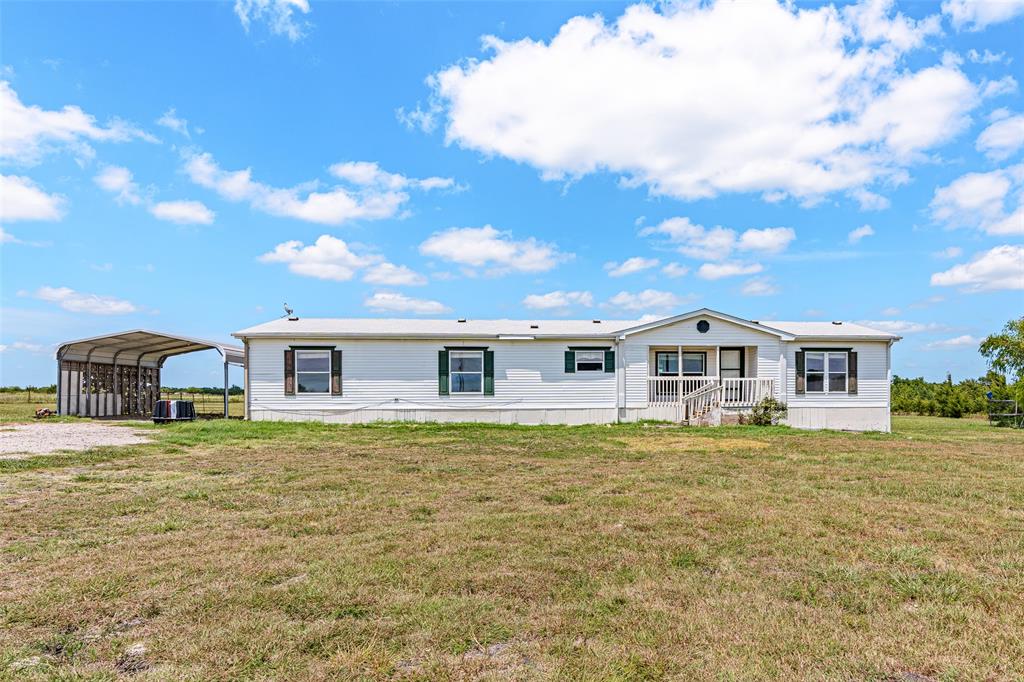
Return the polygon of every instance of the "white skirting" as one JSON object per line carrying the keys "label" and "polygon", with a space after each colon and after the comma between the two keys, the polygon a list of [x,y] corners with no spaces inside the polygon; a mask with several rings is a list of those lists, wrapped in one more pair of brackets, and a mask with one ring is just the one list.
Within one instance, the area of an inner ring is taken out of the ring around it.
{"label": "white skirting", "polygon": [[789,406],[788,415],[784,423],[796,428],[807,429],[828,429],[858,431],[878,431],[887,432],[891,431],[890,412],[889,407],[864,407],[860,406],[840,407],[797,407]]}
{"label": "white skirting", "polygon": [[530,409],[461,409],[455,410],[433,409],[382,409],[296,410],[263,409],[250,405],[250,419],[257,421],[314,421],[328,423],[367,423],[383,421],[438,422],[449,423],[465,422],[538,425],[543,424],[581,425],[586,424],[603,424],[616,422],[616,408]]}
{"label": "white skirting", "polygon": [[[250,405],[250,419],[256,421],[312,421],[328,423],[368,423],[384,421],[399,421],[453,423],[464,422],[537,425],[542,424],[582,425],[649,420],[674,421],[678,419],[675,408],[609,408],[457,409],[311,409],[265,409]],[[800,429],[829,429],[859,431],[890,431],[889,410],[885,407],[790,407],[788,416],[784,423]]]}

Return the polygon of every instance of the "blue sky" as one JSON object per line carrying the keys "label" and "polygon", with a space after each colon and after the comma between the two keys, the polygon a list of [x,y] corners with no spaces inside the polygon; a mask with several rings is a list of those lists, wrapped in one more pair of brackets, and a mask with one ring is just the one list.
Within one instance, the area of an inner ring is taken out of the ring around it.
{"label": "blue sky", "polygon": [[[233,3],[4,3],[1,28],[0,170],[3,176],[0,383],[52,383],[54,346],[60,340],[141,327],[227,341],[229,332],[278,316],[286,300],[302,316],[594,317],[635,319],[706,306],[753,319],[837,319],[867,321],[906,336],[893,352],[897,374],[934,378],[983,374],[976,341],[1024,311],[1024,100],[1020,91],[1024,2],[777,4],[772,2],[660,5],[617,3],[360,3],[244,0]],[[219,370],[214,357],[174,359],[165,370],[164,384],[216,384]]]}

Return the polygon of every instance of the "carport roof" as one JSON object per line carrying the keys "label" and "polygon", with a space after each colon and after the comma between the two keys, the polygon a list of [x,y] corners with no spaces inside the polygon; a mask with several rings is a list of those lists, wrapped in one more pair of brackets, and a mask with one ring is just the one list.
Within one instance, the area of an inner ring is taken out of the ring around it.
{"label": "carport roof", "polygon": [[144,366],[160,366],[164,359],[173,356],[210,349],[217,350],[228,364],[244,365],[244,352],[241,347],[217,342],[142,329],[132,330],[65,342],[59,345],[57,352],[58,358],[65,360],[90,361],[102,363],[133,364],[140,362]]}

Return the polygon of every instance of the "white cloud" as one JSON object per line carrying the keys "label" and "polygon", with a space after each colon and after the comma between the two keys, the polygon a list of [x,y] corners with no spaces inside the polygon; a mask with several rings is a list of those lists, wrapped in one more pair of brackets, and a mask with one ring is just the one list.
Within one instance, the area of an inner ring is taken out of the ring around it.
{"label": "white cloud", "polygon": [[382,262],[370,267],[363,276],[363,281],[368,283],[392,286],[421,286],[427,284],[427,278],[404,265],[397,265],[387,262]]}
{"label": "white cloud", "polygon": [[968,112],[979,103],[977,90],[953,61],[911,70],[903,58],[941,28],[935,16],[916,21],[894,12],[890,1],[868,1],[839,10],[830,5],[814,8],[761,0],[748,2],[686,3],[636,4],[610,23],[599,15],[573,17],[548,42],[527,38],[511,42],[489,35],[482,40],[488,55],[446,68],[427,79],[441,116],[447,118],[447,142],[535,166],[545,179],[561,181],[603,171],[622,175],[625,186],[646,185],[651,193],[692,200],[730,192],[757,192],[778,199],[788,195],[811,201],[833,192],[906,181],[906,170],[924,152],[952,138],[969,123]]}
{"label": "white cloud", "polygon": [[541,294],[532,294],[525,297],[522,302],[525,307],[532,309],[546,310],[567,308],[573,305],[579,305],[588,307],[593,306],[594,302],[592,293],[588,291],[563,291],[559,290]]}
{"label": "white cloud", "polygon": [[377,264],[383,259],[377,256],[357,254],[351,250],[345,241],[328,235],[321,235],[314,244],[306,246],[300,241],[294,240],[278,244],[274,250],[260,256],[259,261],[266,263],[286,263],[290,271],[296,274],[333,281],[347,281],[352,279],[358,270]]}
{"label": "white cloud", "polygon": [[308,14],[310,10],[308,0],[235,0],[234,10],[247,34],[253,22],[265,22],[268,28],[272,34],[285,36],[294,43],[304,37],[308,21],[298,20],[295,14],[296,10],[302,14]]}
{"label": "white cloud", "polygon": [[365,253],[355,250],[345,241],[329,235],[321,235],[314,243],[308,246],[297,240],[288,241],[277,245],[274,250],[260,256],[259,261],[265,263],[285,263],[290,271],[296,274],[331,281],[350,281],[361,271],[363,282],[393,286],[419,286],[427,283],[426,278],[407,267],[390,263],[379,254]]}
{"label": "white cloud", "polygon": [[722,262],[720,263],[705,263],[701,265],[697,272],[697,276],[703,279],[710,280],[716,280],[728,277],[743,275],[754,274],[761,272],[763,268],[760,264],[756,263]]}
{"label": "white cloud", "polygon": [[605,305],[611,307],[632,310],[667,309],[681,305],[689,300],[672,292],[648,289],[635,293],[622,291],[613,296]]}
{"label": "white cloud", "polygon": [[1002,245],[978,254],[969,263],[959,264],[944,272],[934,273],[931,277],[931,286],[957,286],[969,293],[998,290],[1024,290],[1024,246]]}
{"label": "white cloud", "polygon": [[658,259],[650,259],[637,256],[629,258],[621,263],[613,262],[605,263],[604,268],[611,277],[620,277],[632,274],[656,267],[660,264]]}
{"label": "white cloud", "polygon": [[541,242],[532,237],[519,241],[514,241],[508,233],[501,232],[489,225],[478,228],[453,228],[433,234],[419,246],[421,254],[472,267],[488,267],[490,274],[498,275],[510,272],[542,272],[550,270],[561,262],[570,259],[573,255],[560,252],[555,245]]}
{"label": "white cloud", "polygon": [[771,278],[765,277],[759,277],[748,280],[741,289],[741,294],[749,296],[765,296],[780,294],[780,289]]}
{"label": "white cloud", "polygon": [[948,331],[948,327],[944,325],[936,323],[924,323],[902,320],[864,320],[855,322],[857,323],[878,330],[900,335],[920,333]]}
{"label": "white cloud", "polygon": [[720,260],[729,256],[735,249],[770,254],[776,254],[784,251],[795,238],[795,231],[787,227],[756,229],[749,229],[738,235],[735,230],[719,226],[709,229],[694,223],[685,217],[675,217],[664,220],[656,226],[643,228],[640,232],[640,236],[663,236],[683,254],[692,258],[714,260]]}
{"label": "white cloud", "polygon": [[127,203],[137,205],[143,201],[139,193],[139,187],[133,180],[133,176],[130,170],[124,167],[108,165],[104,167],[94,178],[95,183],[102,189],[116,195],[115,199],[120,204]]}
{"label": "white cloud", "polygon": [[794,230],[787,227],[776,227],[778,228],[748,229],[741,234],[737,243],[737,249],[745,251],[754,251],[769,254],[779,253],[785,250],[796,237]]}
{"label": "white cloud", "polygon": [[201,202],[189,200],[159,202],[149,208],[150,213],[155,217],[161,220],[182,224],[212,224],[215,218],[215,213]]}
{"label": "white cloud", "polygon": [[[275,216],[288,217],[315,223],[337,225],[357,219],[374,220],[394,217],[410,198],[408,193],[383,187],[379,184],[359,185],[348,187],[334,186],[319,192],[320,182],[314,181],[290,188],[277,188],[252,180],[252,169],[229,171],[222,170],[209,153],[188,153],[185,158],[185,172],[194,183],[213,190],[228,201],[247,202],[255,209]],[[408,181],[427,185],[416,185],[421,189],[433,188],[435,179]],[[402,177],[380,171],[384,176]]]}
{"label": "white cloud", "polygon": [[8,175],[0,175],[0,222],[11,222],[27,220],[58,221],[63,217],[66,199],[60,195],[47,193],[28,177]]}
{"label": "white cloud", "polygon": [[1005,159],[1024,146],[1024,115],[1018,114],[997,120],[987,127],[979,136],[976,143],[976,148],[987,155],[990,159],[997,160]]}
{"label": "white cloud", "polygon": [[857,200],[862,211],[877,211],[884,210],[890,207],[891,203],[889,199],[877,193],[861,188],[856,188],[850,192],[850,196]]}
{"label": "white cloud", "polygon": [[165,112],[156,122],[159,125],[165,127],[190,139],[191,137],[188,127],[188,121],[180,117],[176,114],[176,110],[172,107]]}
{"label": "white cloud", "polygon": [[882,314],[889,317],[893,317],[901,314],[902,311],[896,307],[887,307],[882,310]]}
{"label": "white cloud", "polygon": [[99,315],[112,315],[127,314],[139,311],[139,308],[129,301],[109,296],[78,292],[68,287],[58,287],[42,286],[32,295],[38,299],[58,304],[63,310]]}
{"label": "white cloud", "polygon": [[1009,235],[1024,234],[1024,163],[985,173],[968,173],[956,179],[948,186],[937,188],[930,204],[932,218],[953,227],[972,227],[993,235]]}
{"label": "white cloud", "polygon": [[933,253],[932,255],[938,258],[944,258],[951,259],[960,257],[963,253],[963,248],[956,246],[951,246]]}
{"label": "white cloud", "polygon": [[17,341],[10,344],[0,344],[0,352],[6,352],[12,350],[20,350],[33,353],[42,353],[48,350],[46,346],[29,342]]}
{"label": "white cloud", "polygon": [[968,335],[961,335],[953,338],[931,342],[924,345],[923,348],[927,350],[948,349],[953,348],[972,347],[976,347],[980,345],[981,339]]}
{"label": "white cloud", "polygon": [[980,31],[990,24],[1003,22],[1024,13],[1024,0],[945,0],[942,4],[942,12],[949,16],[952,25],[958,30]]}
{"label": "white cloud", "polygon": [[988,80],[983,82],[981,93],[984,98],[991,98],[1015,93],[1019,87],[1016,79],[1008,75],[996,80]]}
{"label": "white cloud", "polygon": [[51,246],[52,242],[32,241],[28,241],[20,239],[0,226],[0,244],[8,244],[35,247],[40,247]]}
{"label": "white cloud", "polygon": [[378,312],[391,312],[410,313],[418,315],[430,315],[451,312],[449,307],[437,301],[431,300],[412,298],[399,293],[382,291],[375,293],[364,301],[365,307]]}
{"label": "white cloud", "polygon": [[434,176],[423,179],[410,178],[400,174],[385,171],[375,162],[362,162],[345,162],[333,164],[329,169],[330,173],[340,179],[345,180],[355,185],[366,187],[378,187],[389,190],[400,190],[413,187],[425,190],[454,188],[455,184],[454,179]]}
{"label": "white cloud", "polygon": [[870,225],[863,225],[863,226],[856,228],[848,233],[847,241],[851,244],[856,244],[866,237],[874,235],[875,233],[873,229]]}
{"label": "white cloud", "polygon": [[685,276],[689,272],[689,268],[678,263],[673,262],[665,265],[662,269],[662,273],[671,278],[677,278]]}
{"label": "white cloud", "polygon": [[969,60],[974,63],[986,64],[999,63],[1004,63],[1008,64],[1012,62],[1012,58],[1007,57],[1005,52],[994,53],[988,49],[984,49],[983,53],[975,49],[970,49],[967,54]]}
{"label": "white cloud", "polygon": [[130,124],[118,119],[111,120],[106,127],[97,124],[95,118],[76,106],[68,105],[59,110],[46,110],[36,106],[25,106],[8,81],[0,81],[0,120],[4,121],[0,128],[0,159],[26,165],[36,164],[46,153],[64,148],[70,149],[78,158],[91,159],[95,154],[88,142],[122,142],[137,138],[155,142],[154,138]]}

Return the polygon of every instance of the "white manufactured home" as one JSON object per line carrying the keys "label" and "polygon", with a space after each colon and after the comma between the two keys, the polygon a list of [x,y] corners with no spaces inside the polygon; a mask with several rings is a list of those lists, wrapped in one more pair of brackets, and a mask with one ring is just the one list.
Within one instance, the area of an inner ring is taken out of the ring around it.
{"label": "white manufactured home", "polygon": [[748,321],[707,308],[654,321],[572,320],[431,320],[283,318],[234,333],[244,343],[246,417],[255,420],[314,420],[333,422],[363,422],[384,420],[455,421],[537,424],[608,423],[652,419],[709,425],[734,420],[767,396],[788,405],[787,423],[796,427],[889,431],[890,423],[891,345],[901,337],[847,322]]}

